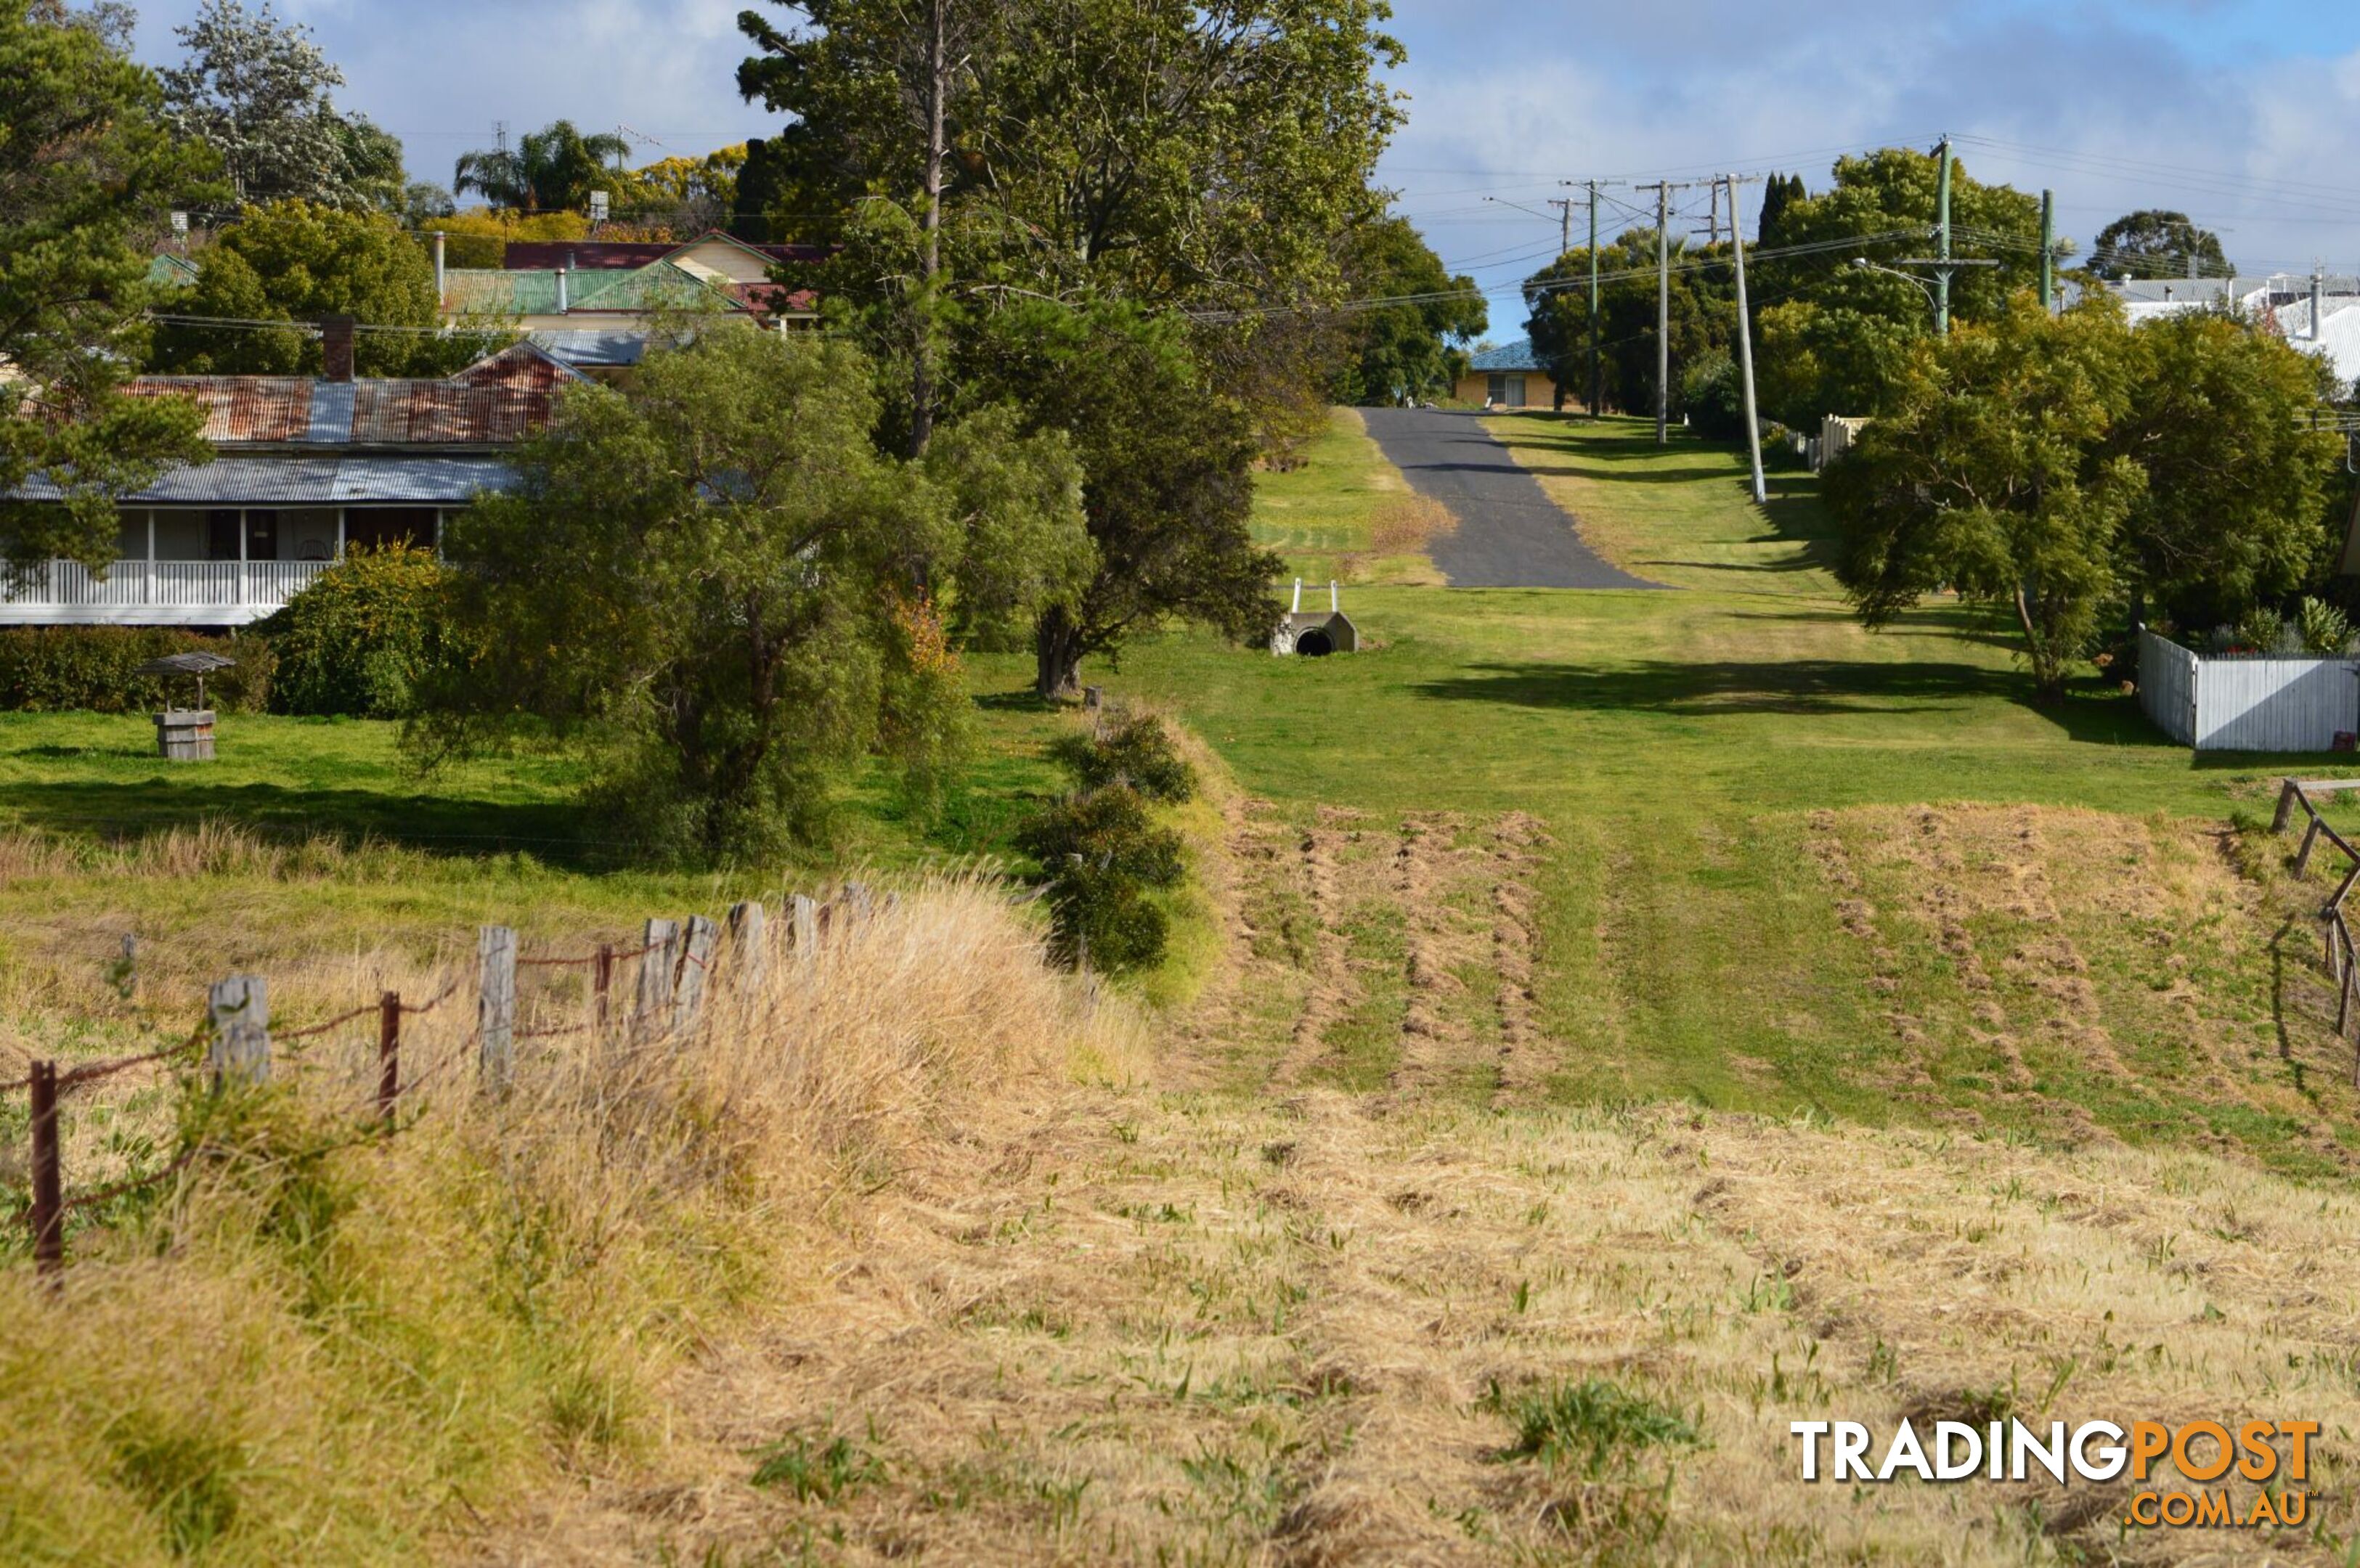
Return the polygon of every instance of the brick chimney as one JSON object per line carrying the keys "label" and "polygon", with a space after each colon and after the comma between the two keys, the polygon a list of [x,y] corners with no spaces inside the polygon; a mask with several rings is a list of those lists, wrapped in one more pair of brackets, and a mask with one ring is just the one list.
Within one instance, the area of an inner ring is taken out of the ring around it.
{"label": "brick chimney", "polygon": [[322,348],[322,378],[332,382],[350,383],[355,379],[355,343],[356,319],[349,314],[324,316],[320,321]]}

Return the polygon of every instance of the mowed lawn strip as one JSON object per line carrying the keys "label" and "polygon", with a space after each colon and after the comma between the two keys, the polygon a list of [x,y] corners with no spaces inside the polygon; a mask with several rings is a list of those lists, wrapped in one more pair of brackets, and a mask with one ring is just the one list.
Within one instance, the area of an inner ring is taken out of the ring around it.
{"label": "mowed lawn strip", "polygon": [[[1371,648],[1330,659],[1285,659],[1178,633],[1142,645],[1109,681],[1177,708],[1226,759],[1244,789],[1301,820],[1321,803],[1394,822],[1409,811],[1533,812],[1555,838],[1543,884],[1535,996],[1557,1056],[1552,1090],[1578,1099],[1672,1096],[1780,1115],[1803,1107],[1874,1121],[1933,1119],[2070,1138],[2095,1125],[2133,1140],[2180,1138],[2224,1127],[2267,1160],[2319,1170],[2315,1120],[2300,1133],[2192,1073],[2147,1073],[2175,1057],[2180,1014],[2106,1001],[2172,983],[2166,947],[2094,941],[2092,910],[2067,911],[2094,1003],[2067,1007],[2055,975],[2009,973],[2026,934],[1978,915],[1994,985],[2012,986],[2034,1083],[2005,1088],[1972,999],[1948,995],[1958,962],[1915,913],[1873,942],[1853,933],[1808,849],[1814,812],[1854,813],[1924,804],[2114,813],[2126,850],[2178,855],[2239,811],[2266,816],[2277,775],[2328,768],[2327,758],[2193,757],[2151,728],[2130,696],[2092,679],[2061,706],[2036,706],[2001,620],[1945,599],[1875,634],[1859,626],[1826,569],[1830,532],[1809,474],[1776,474],[1771,507],[1750,504],[1742,453],[1680,436],[1660,452],[1641,422],[1521,415],[1490,422],[1616,564],[1675,584],[1672,593],[1365,586],[1347,601]],[[2233,1013],[2234,1073],[2271,1090],[2300,1070],[2248,1052],[2279,1007],[2240,970],[2212,974],[2205,1005]],[[2227,880],[2179,893],[2172,918],[2261,919]],[[2089,1062],[2086,1040],[2103,1029],[2125,1075]],[[2146,873],[2124,863],[2107,897],[2131,898]],[[1888,897],[1907,901],[1928,879],[1924,870],[1890,879]],[[1355,1040],[1346,1060],[1372,1063],[1372,1043]]]}

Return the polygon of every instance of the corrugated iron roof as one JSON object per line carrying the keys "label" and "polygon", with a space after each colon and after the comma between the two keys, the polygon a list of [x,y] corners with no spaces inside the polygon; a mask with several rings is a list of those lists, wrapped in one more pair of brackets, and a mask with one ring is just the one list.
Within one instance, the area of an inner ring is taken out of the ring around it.
{"label": "corrugated iron roof", "polygon": [[[226,456],[206,465],[169,469],[153,485],[121,498],[127,505],[293,506],[378,504],[464,504],[479,492],[500,493],[515,484],[514,471],[500,457],[489,455],[273,456]],[[16,489],[14,500],[51,501],[63,499],[59,487],[37,476]]]}
{"label": "corrugated iron roof", "polygon": [[475,379],[368,378],[346,384],[289,376],[142,376],[126,385],[126,393],[147,397],[192,397],[206,415],[202,435],[217,446],[268,444],[508,444],[520,440],[547,421],[565,376],[560,368],[536,354],[524,361],[480,361],[485,375]]}
{"label": "corrugated iron roof", "polygon": [[587,328],[537,331],[530,334],[530,340],[564,365],[576,368],[628,368],[642,363],[650,342],[648,332]]}
{"label": "corrugated iron roof", "polygon": [[786,244],[753,244],[716,229],[686,242],[616,242],[590,241],[509,242],[504,251],[504,267],[512,269],[552,269],[563,266],[593,270],[628,269],[644,267],[712,241],[728,243],[778,263],[811,263],[825,260],[829,253],[826,246]]}

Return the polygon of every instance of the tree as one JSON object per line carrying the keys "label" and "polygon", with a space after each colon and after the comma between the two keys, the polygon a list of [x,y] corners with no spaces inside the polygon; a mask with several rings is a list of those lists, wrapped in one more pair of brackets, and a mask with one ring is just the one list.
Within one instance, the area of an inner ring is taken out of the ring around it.
{"label": "tree", "polygon": [[567,211],[530,212],[512,209],[474,208],[432,219],[428,227],[445,235],[446,265],[452,267],[497,269],[504,266],[506,247],[509,243],[580,241],[588,238],[589,225],[584,213]]}
{"label": "tree", "polygon": [[2334,374],[2324,363],[2221,312],[2186,311],[2147,322],[2131,333],[2132,371],[2142,392],[2110,433],[2109,450],[2140,465],[2147,483],[2125,523],[2124,573],[2149,608],[2186,626],[2238,621],[2258,603],[2277,601],[2309,584],[2330,542],[2329,513],[2344,501],[2342,439],[2317,427],[2312,416],[2334,397]]}
{"label": "tree", "polygon": [[116,496],[151,482],[167,463],[207,461],[200,413],[189,400],[125,397],[121,385],[146,354],[148,261],[173,209],[211,198],[218,164],[208,149],[172,134],[155,76],[126,58],[99,26],[34,19],[25,0],[0,0],[0,495],[13,494],[36,475],[62,491],[64,506],[0,503],[0,543],[16,567],[61,556],[101,569],[116,554]]}
{"label": "tree", "polygon": [[457,195],[476,192],[496,207],[526,211],[585,211],[594,190],[615,191],[627,177],[616,166],[631,152],[629,142],[618,134],[582,134],[570,120],[559,119],[540,131],[526,134],[516,149],[503,147],[463,153],[456,161],[452,189]]}
{"label": "tree", "polygon": [[[1629,230],[1601,248],[1599,264],[1601,278],[1599,325],[1602,402],[1609,407],[1629,409],[1653,408],[1657,309],[1655,230],[1649,227]],[[1675,417],[1683,410],[1683,389],[1688,367],[1698,357],[1729,350],[1734,342],[1734,276],[1725,245],[1690,248],[1682,241],[1672,247],[1669,303],[1670,406]],[[1590,321],[1588,288],[1590,251],[1585,246],[1568,252],[1524,281],[1532,351],[1559,386],[1587,389]]]}
{"label": "tree", "polygon": [[1378,212],[1368,180],[1402,111],[1376,73],[1401,60],[1399,45],[1378,29],[1386,11],[1377,0],[1025,0],[987,5],[981,0],[824,0],[792,6],[805,25],[783,27],[748,11],[739,24],[759,51],[739,67],[739,91],[797,122],[770,144],[801,211],[840,211],[880,193],[918,216],[929,162],[931,22],[941,12],[956,65],[942,103],[945,201],[980,213],[951,270],[1059,293],[1087,286],[1107,295],[1153,303],[1252,306],[1332,294],[1341,277],[1333,241]]}
{"label": "tree", "polygon": [[1766,178],[1757,233],[1757,244],[1766,247],[1783,244],[1786,236],[1785,219],[1788,211],[1808,196],[1801,175],[1783,176],[1774,173]]}
{"label": "tree", "polygon": [[394,205],[402,189],[400,143],[361,116],[346,116],[336,111],[330,92],[345,79],[312,40],[309,27],[281,20],[268,2],[256,13],[237,0],[204,0],[193,23],[174,29],[185,50],[184,62],[161,73],[169,113],[184,133],[202,139],[219,151],[239,202],[291,199],[339,205]]}
{"label": "tree", "polygon": [[734,236],[751,244],[779,243],[801,232],[793,223],[782,223],[773,216],[788,211],[785,205],[791,188],[791,178],[768,138],[749,138],[745,144],[745,159],[738,172],[727,228]]}
{"label": "tree", "polygon": [[1045,602],[1033,629],[1037,691],[1050,697],[1074,692],[1084,657],[1118,653],[1128,638],[1175,620],[1196,621],[1244,640],[1266,637],[1282,609],[1270,588],[1283,562],[1252,544],[1248,527],[1256,446],[1251,417],[1241,406],[1207,385],[1181,321],[1128,305],[1072,307],[1022,298],[981,318],[955,340],[963,354],[952,372],[973,397],[1019,406],[1028,430],[1068,431],[1084,473],[1082,500],[1096,565],[1079,593]]}
{"label": "tree", "polygon": [[632,171],[617,196],[617,211],[637,222],[662,224],[684,238],[730,225],[737,206],[738,180],[748,157],[748,145],[740,142],[698,158],[673,155]]}
{"label": "tree", "polygon": [[[838,253],[821,281],[834,318],[870,343],[898,413],[878,436],[890,450],[922,450],[930,424],[981,401],[1017,401],[1036,422],[1047,408],[1068,409],[1087,474],[1088,517],[1100,563],[1084,604],[1047,611],[1035,633],[1038,681],[1048,693],[1071,690],[1085,653],[1114,653],[1130,632],[1175,617],[1200,618],[1246,636],[1269,629],[1275,558],[1252,547],[1242,518],[1257,415],[1302,406],[1270,384],[1273,371],[1292,365],[1302,393],[1316,396],[1328,368],[1281,353],[1291,334],[1265,328],[1267,310],[1331,304],[1342,289],[1342,237],[1382,208],[1367,183],[1400,110],[1376,72],[1400,57],[1375,0],[823,0],[795,6],[796,26],[740,18],[759,51],[739,68],[740,91],[792,118],[764,152],[777,174],[778,211],[840,212]],[[1113,363],[1137,366],[1166,401],[1155,407],[1071,355],[1102,349]],[[1140,311],[1180,308],[1239,312],[1189,332],[1149,324]],[[1010,378],[1014,365],[1106,390],[1102,407],[1077,407],[1065,387]],[[1038,342],[1008,341],[1012,320],[1040,322]]]}
{"label": "tree", "polygon": [[360,332],[355,341],[355,371],[367,376],[443,375],[482,356],[498,339],[484,332],[439,333],[441,312],[430,258],[424,249],[387,214],[289,201],[255,207],[203,253],[197,280],[176,303],[175,314],[238,321],[288,321],[286,331],[172,322],[155,332],[153,368],[184,374],[318,374],[322,361],[317,337],[293,325],[330,314],[350,314],[367,326],[408,330]]}
{"label": "tree", "polygon": [[1823,493],[1842,536],[1837,575],[1864,623],[1880,627],[1945,584],[1970,601],[2005,606],[2014,614],[2039,697],[2060,698],[2069,668],[2096,635],[2102,605],[2116,589],[2124,533],[2147,482],[2138,463],[2111,447],[2108,438],[2131,408],[2138,369],[2118,307],[2100,297],[2052,319],[2027,294],[1994,322],[1963,324],[1949,340],[1925,339],[1915,344],[1886,412],[1867,426],[1852,450],[1826,471]]}
{"label": "tree", "polygon": [[567,394],[548,430],[521,451],[515,493],[481,501],[452,525],[443,551],[454,566],[452,613],[456,645],[483,651],[426,680],[411,743],[430,757],[520,733],[550,735],[593,763],[593,801],[652,851],[712,860],[769,853],[787,835],[817,831],[833,780],[871,751],[885,747],[920,773],[940,776],[966,704],[940,616],[988,600],[990,613],[1029,620],[1035,598],[1071,594],[1071,573],[1087,559],[1076,497],[1079,478],[1061,435],[944,444],[923,467],[880,457],[869,437],[877,414],[871,371],[853,347],[814,335],[713,332],[683,349],[654,354],[623,390],[583,387]]}
{"label": "tree", "polygon": [[2092,276],[2105,280],[2180,278],[2188,277],[2225,278],[2234,275],[2217,234],[2197,227],[2185,212],[2144,209],[2120,217],[2101,230],[2092,248],[2088,267]]}
{"label": "tree", "polygon": [[1345,274],[1351,294],[1362,299],[1402,299],[1404,303],[1356,311],[1347,321],[1349,359],[1332,388],[1333,400],[1347,403],[1398,404],[1448,391],[1466,366],[1465,343],[1480,335],[1488,325],[1487,309],[1471,278],[1448,275],[1438,258],[1406,219],[1389,218],[1355,232]]}

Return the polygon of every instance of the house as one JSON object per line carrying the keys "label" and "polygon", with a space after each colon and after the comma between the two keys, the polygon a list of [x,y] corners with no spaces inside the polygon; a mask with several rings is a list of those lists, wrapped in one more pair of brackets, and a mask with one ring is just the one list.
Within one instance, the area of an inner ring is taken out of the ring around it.
{"label": "house", "polygon": [[1554,407],[1557,391],[1546,367],[1534,355],[1528,340],[1521,340],[1504,346],[1480,351],[1471,357],[1468,372],[1457,382],[1453,395],[1459,401],[1506,408]]}
{"label": "house", "polygon": [[[213,463],[175,468],[120,503],[119,559],[102,574],[71,561],[54,561],[0,588],[0,625],[170,625],[228,628],[266,616],[350,549],[403,541],[434,547],[450,515],[513,482],[506,454],[547,420],[563,389],[587,379],[536,345],[520,342],[447,378],[355,378],[351,318],[322,321],[323,376],[141,376],[126,387],[132,396],[190,396],[202,408]],[[12,498],[36,502],[60,498],[55,485],[36,478]]]}
{"label": "house", "polygon": [[751,245],[716,230],[686,244],[591,241],[510,243],[500,268],[448,268],[438,235],[435,269],[444,321],[455,325],[486,318],[522,331],[552,355],[593,376],[610,380],[639,363],[654,320],[668,315],[708,316],[732,323],[777,328],[809,326],[817,321],[817,294],[771,280],[770,269],[784,264],[819,261],[825,253],[814,246]]}

